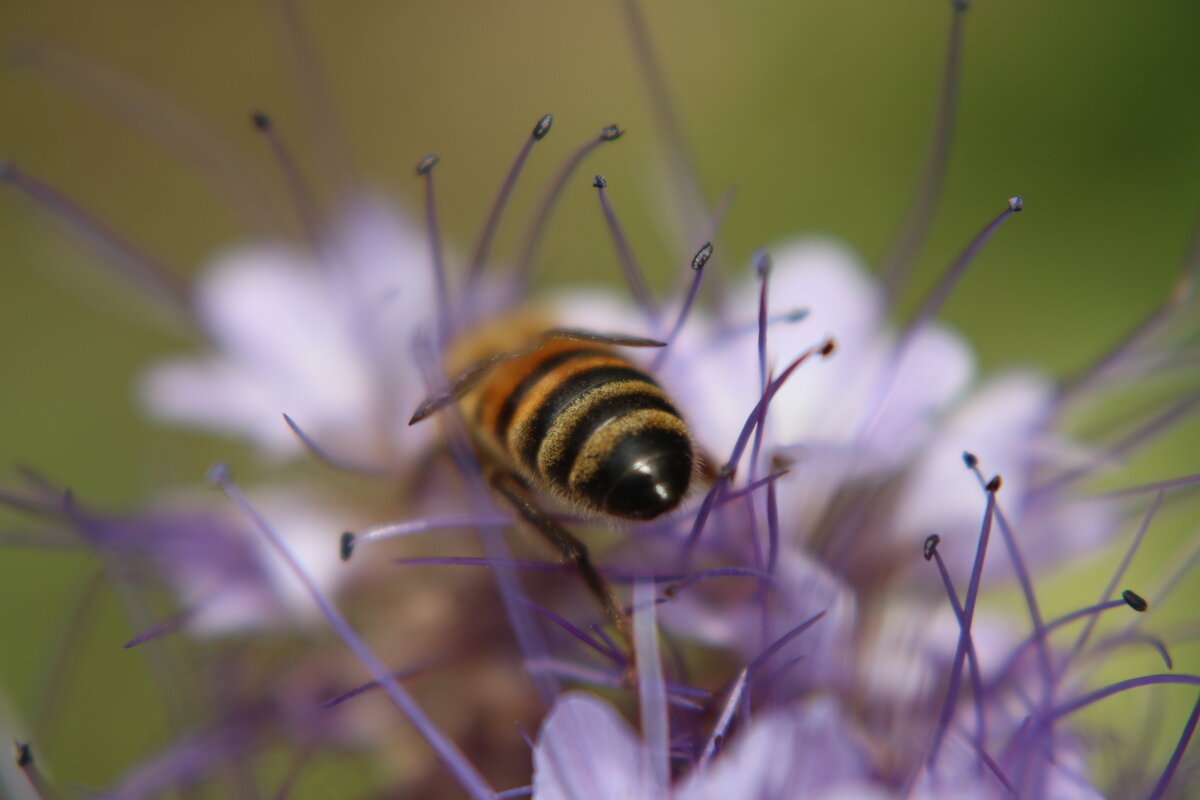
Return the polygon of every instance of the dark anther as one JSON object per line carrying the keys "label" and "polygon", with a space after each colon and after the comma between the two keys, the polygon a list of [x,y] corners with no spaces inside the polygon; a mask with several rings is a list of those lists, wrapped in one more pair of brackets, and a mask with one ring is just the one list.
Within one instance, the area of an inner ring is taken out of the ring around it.
{"label": "dark anther", "polygon": [[426,176],[440,160],[439,156],[435,154],[431,154],[422,158],[418,163],[415,170],[418,176]]}
{"label": "dark anther", "polygon": [[545,114],[538,122],[533,130],[532,135],[535,140],[540,140],[546,136],[550,129],[553,121],[552,114]]}
{"label": "dark anther", "polygon": [[1019,212],[1023,210],[1024,204],[1023,197],[1018,195],[1009,198],[1008,203],[1009,208],[1014,212]]}
{"label": "dark anther", "polygon": [[1002,483],[1001,477],[996,474],[986,485],[986,491],[994,493],[998,491]]}
{"label": "dark anther", "polygon": [[936,534],[931,534],[925,539],[923,549],[924,557],[926,561],[932,560],[935,554],[940,541],[940,536]]}
{"label": "dark anther", "polygon": [[600,139],[603,141],[613,141],[621,137],[624,132],[615,124],[610,125],[601,130]]}
{"label": "dark anther", "polygon": [[836,349],[836,342],[832,339],[828,339],[823,345],[820,351],[820,356],[827,357],[834,353]]}
{"label": "dark anther", "polygon": [[30,744],[27,742],[14,741],[15,755],[16,765],[21,768],[25,768],[33,764],[34,761]]}
{"label": "dark anther", "polygon": [[598,174],[594,176],[593,183],[593,187],[599,189],[603,189],[607,187],[607,182],[605,178],[601,175]]}
{"label": "dark anther", "polygon": [[710,241],[698,250],[692,261],[692,269],[696,271],[701,271],[713,253],[713,247]]}
{"label": "dark anther", "polygon": [[978,459],[976,455],[965,450],[962,455],[964,463],[968,469],[974,469],[978,464]]}
{"label": "dark anther", "polygon": [[348,561],[352,554],[355,546],[355,533],[348,531],[341,534],[339,549],[340,557],[343,562]]}
{"label": "dark anther", "polygon": [[1136,612],[1141,613],[1145,612],[1148,608],[1148,602],[1139,595],[1131,590],[1123,590],[1122,597],[1126,604]]}
{"label": "dark anther", "polygon": [[253,111],[251,117],[252,121],[255,127],[262,131],[267,131],[271,129],[272,125],[270,117],[265,113],[261,111]]}

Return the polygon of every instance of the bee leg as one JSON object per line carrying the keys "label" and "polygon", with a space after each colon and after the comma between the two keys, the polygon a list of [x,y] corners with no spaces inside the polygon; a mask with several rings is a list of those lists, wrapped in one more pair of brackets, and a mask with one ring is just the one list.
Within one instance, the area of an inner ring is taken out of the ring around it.
{"label": "bee leg", "polygon": [[586,545],[564,527],[550,518],[533,502],[520,484],[510,475],[496,470],[488,477],[492,486],[520,515],[555,547],[563,559],[574,566],[591,592],[597,599],[623,639],[630,654],[630,665],[633,660],[633,638],[628,615],[612,587],[596,568],[591,559]]}

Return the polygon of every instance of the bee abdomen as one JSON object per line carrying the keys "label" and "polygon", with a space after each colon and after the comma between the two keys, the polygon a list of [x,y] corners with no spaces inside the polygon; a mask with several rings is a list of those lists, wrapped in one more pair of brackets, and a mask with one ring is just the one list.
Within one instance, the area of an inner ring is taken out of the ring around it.
{"label": "bee abdomen", "polygon": [[693,454],[689,431],[665,393],[652,378],[609,348],[573,344],[550,345],[513,364],[487,386],[476,419],[517,466],[562,496],[594,511],[628,518],[651,519],[675,507],[686,493],[692,472]]}

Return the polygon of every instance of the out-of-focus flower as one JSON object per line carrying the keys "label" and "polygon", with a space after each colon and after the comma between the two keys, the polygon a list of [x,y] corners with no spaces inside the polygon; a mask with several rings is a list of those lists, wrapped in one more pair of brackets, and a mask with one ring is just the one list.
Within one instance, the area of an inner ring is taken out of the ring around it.
{"label": "out-of-focus flower", "polygon": [[429,325],[435,308],[427,242],[405,217],[378,200],[361,200],[347,208],[317,252],[284,243],[264,243],[236,248],[217,258],[203,273],[195,293],[196,313],[213,344],[214,353],[201,359],[177,360],[157,365],[146,375],[142,397],[152,417],[244,437],[268,452],[280,456],[300,453],[301,440],[280,420],[285,411],[317,442],[328,442],[335,452],[361,464],[397,469],[421,454],[431,439],[427,428],[410,428],[400,409],[414,408],[423,396],[421,377],[413,359],[405,357],[423,326]]}
{"label": "out-of-focus flower", "polygon": [[[702,271],[657,314],[601,289],[580,289],[538,301],[538,314],[563,327],[663,337],[667,348],[628,355],[651,371],[681,410],[704,462],[690,496],[672,515],[633,525],[608,548],[598,545],[614,526],[547,495],[484,446],[471,453],[470,425],[446,402],[441,419],[409,425],[417,406],[450,386],[467,386],[472,372],[452,375],[447,353],[495,320],[493,295],[528,303],[526,263],[507,271],[487,254],[494,216],[451,299],[438,292],[437,226],[425,232],[377,201],[351,205],[307,247],[265,241],[233,249],[209,264],[189,300],[210,352],[155,365],[143,379],[142,398],[153,417],[243,438],[275,457],[297,456],[305,444],[330,460],[402,477],[400,492],[329,497],[300,475],[286,488],[239,488],[224,469],[213,476],[232,504],[219,510],[172,496],[139,515],[102,515],[44,484],[0,499],[77,535],[121,587],[134,587],[135,645],[166,646],[166,634],[183,631],[207,657],[195,662],[217,690],[197,690],[201,712],[177,728],[174,743],[124,775],[116,793],[136,798],[250,771],[278,740],[299,751],[297,771],[314,753],[371,751],[389,789],[413,796],[494,795],[489,780],[519,784],[510,796],[700,800],[715,798],[1093,798],[1101,795],[1088,771],[1090,737],[1071,715],[1112,692],[1158,683],[1200,684],[1196,676],[1140,676],[1096,691],[1084,666],[1095,653],[1139,640],[1136,634],[1065,644],[1038,608],[1037,587],[1049,570],[1104,545],[1130,526],[1134,504],[1081,495],[1077,477],[1111,464],[1068,433],[1063,417],[1071,395],[1032,369],[980,379],[964,337],[935,321],[938,295],[905,325],[896,320],[888,293],[843,246],[822,239],[786,242],[755,262],[754,275],[691,307]],[[979,609],[980,592],[1002,585],[1022,590],[1028,620]],[[511,558],[503,529],[532,524],[555,540],[561,565],[532,543]],[[1114,585],[1078,618],[1145,605],[1135,594],[1116,599]],[[597,543],[592,561],[557,533],[559,524]],[[344,648],[299,625],[322,617]],[[509,177],[550,127],[549,116],[539,122]],[[595,144],[620,134],[611,126],[569,161],[564,177]],[[174,616],[155,615],[157,591],[171,595]],[[513,719],[538,730],[530,755]],[[1151,354],[1170,354],[1181,339],[1165,337]],[[423,537],[429,531],[467,529],[473,536]],[[566,684],[602,687],[606,695],[564,690]],[[985,234],[1021,207],[1017,197]],[[637,708],[640,731],[623,720]],[[1161,770],[1164,787],[1178,760]]]}

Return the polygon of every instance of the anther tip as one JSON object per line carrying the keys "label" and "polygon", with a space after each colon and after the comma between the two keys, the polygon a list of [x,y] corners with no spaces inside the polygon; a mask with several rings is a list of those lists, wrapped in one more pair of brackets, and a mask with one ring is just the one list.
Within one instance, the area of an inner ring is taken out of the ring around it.
{"label": "anther tip", "polygon": [[607,181],[602,175],[596,174],[593,179],[592,187],[599,189],[603,189],[607,187]]}
{"label": "anther tip", "polygon": [[354,550],[356,537],[353,532],[348,531],[341,534],[339,545],[339,552],[341,560],[345,562],[349,560]]}
{"label": "anther tip", "polygon": [[208,470],[206,474],[206,482],[213,487],[222,487],[230,481],[232,472],[230,465],[226,462],[222,461],[217,461]]}
{"label": "anther tip", "polygon": [[551,128],[553,121],[553,115],[547,114],[539,119],[532,132],[532,135],[535,140],[541,140],[547,135]]}
{"label": "anther tip", "polygon": [[828,339],[822,346],[820,350],[820,355],[824,357],[828,357],[836,351],[836,342],[832,339]]}
{"label": "anther tip", "polygon": [[34,760],[31,747],[28,742],[14,741],[15,759],[16,765],[21,768],[26,768],[33,764]]}
{"label": "anther tip", "polygon": [[435,154],[429,154],[421,159],[416,166],[415,171],[418,176],[426,176],[440,160],[439,156]]}
{"label": "anther tip", "polygon": [[1122,593],[1122,598],[1130,608],[1139,613],[1142,613],[1148,610],[1149,604],[1144,598],[1131,590],[1126,589]]}
{"label": "anther tip", "polygon": [[1002,480],[1000,475],[995,475],[990,479],[986,485],[986,489],[988,492],[995,493],[1001,488]]}
{"label": "anther tip", "polygon": [[974,454],[968,451],[963,451],[962,458],[964,463],[968,469],[974,469],[978,464],[978,457]]}
{"label": "anther tip", "polygon": [[941,537],[937,534],[931,534],[924,540],[923,551],[924,557],[926,561],[931,561],[936,553]]}
{"label": "anther tip", "polygon": [[766,250],[762,248],[756,250],[752,261],[755,272],[759,277],[763,277],[767,275],[771,268],[772,264],[770,253]]}
{"label": "anther tip", "polygon": [[712,255],[714,250],[713,246],[710,242],[706,242],[695,255],[691,265],[693,270],[698,271],[702,270]]}
{"label": "anther tip", "polygon": [[1019,212],[1023,210],[1024,206],[1024,200],[1022,196],[1017,195],[1009,198],[1008,203],[1009,209],[1014,212]]}
{"label": "anther tip", "polygon": [[600,141],[614,141],[622,136],[625,133],[615,123],[602,129],[600,136]]}
{"label": "anther tip", "polygon": [[256,110],[252,112],[251,119],[254,126],[261,131],[267,131],[271,129],[272,125],[271,118],[264,112]]}

